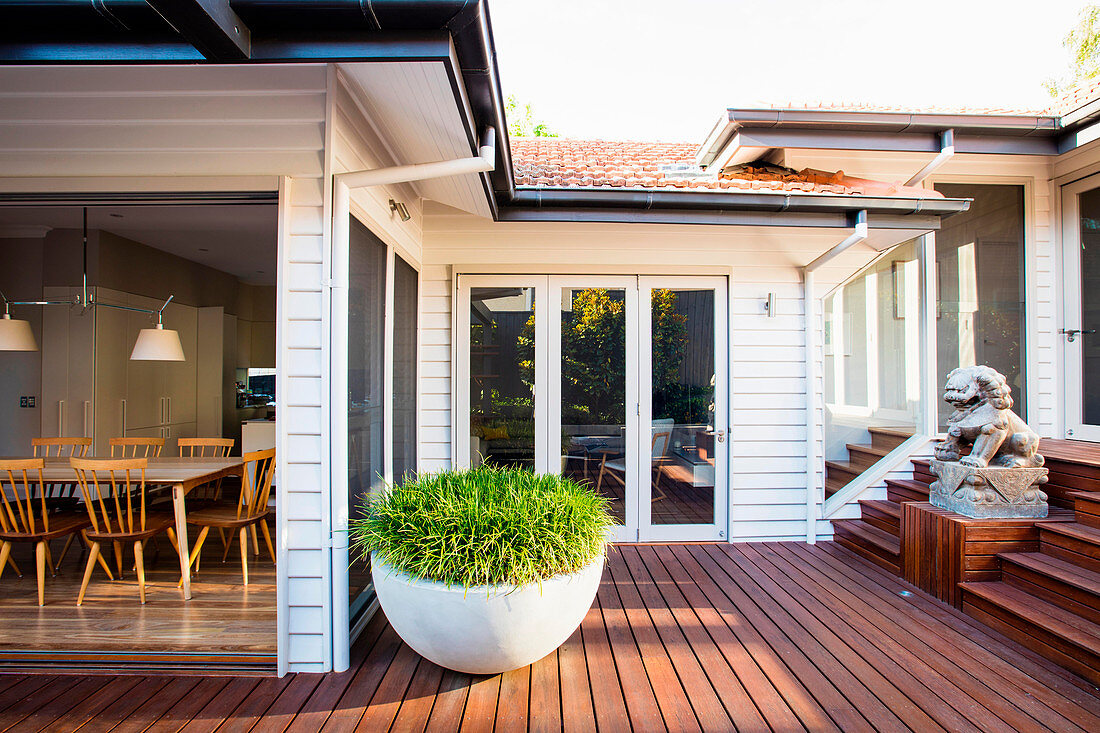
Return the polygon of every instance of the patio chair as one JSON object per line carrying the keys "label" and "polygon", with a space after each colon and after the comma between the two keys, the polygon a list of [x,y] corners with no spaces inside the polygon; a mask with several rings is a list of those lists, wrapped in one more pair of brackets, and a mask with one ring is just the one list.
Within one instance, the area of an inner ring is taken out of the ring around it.
{"label": "patio chair", "polygon": [[[132,543],[141,603],[145,603],[146,595],[143,550],[144,542],[165,531],[178,553],[178,545],[173,527],[174,519],[170,513],[147,511],[145,472],[149,461],[145,458],[105,458],[101,459],[71,458],[70,462],[75,472],[86,505],[91,527],[84,532],[90,544],[90,551],[77,601],[78,607],[82,604],[96,561],[101,560],[102,544],[109,543],[114,547],[118,573],[122,578],[122,552],[124,543]],[[105,563],[101,563],[110,578],[114,579]]]}
{"label": "patio chair", "polygon": [[[187,518],[188,524],[202,527],[188,561],[197,569],[202,548],[211,527],[229,530],[239,530],[243,583],[248,586],[248,537],[250,528],[258,526],[274,562],[275,555],[266,520],[269,515],[268,505],[275,471],[275,449],[244,453],[244,467],[240,497],[234,506],[225,503],[189,512]],[[227,559],[231,544],[227,545],[223,554],[223,562]]]}
{"label": "patio chair", "polygon": [[[659,485],[671,443],[671,437],[674,427],[674,418],[669,418],[652,420],[651,465],[651,469],[655,466],[656,470],[652,480],[653,495],[652,500],[656,501],[666,498]],[[609,460],[605,454],[601,462],[595,490],[599,492],[605,474],[616,479],[625,487],[626,483],[625,477],[627,469],[625,457]]]}
{"label": "patio chair", "polygon": [[73,536],[89,525],[88,517],[74,512],[55,512],[50,509],[42,473],[45,462],[43,458],[0,460],[0,576],[10,558],[13,543],[35,543],[39,607],[44,605],[45,571],[48,563],[52,576],[56,576],[56,568],[53,564],[49,544],[50,540]]}

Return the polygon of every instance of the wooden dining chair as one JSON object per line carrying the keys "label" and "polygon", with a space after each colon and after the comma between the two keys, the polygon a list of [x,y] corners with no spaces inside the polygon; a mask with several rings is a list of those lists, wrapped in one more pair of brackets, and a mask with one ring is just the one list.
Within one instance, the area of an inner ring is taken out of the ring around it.
{"label": "wooden dining chair", "polygon": [[[75,472],[86,505],[90,527],[84,533],[90,545],[90,551],[77,601],[78,607],[82,604],[96,561],[102,557],[102,544],[107,543],[114,547],[118,575],[122,578],[122,559],[124,543],[132,543],[141,603],[146,601],[143,543],[164,531],[178,552],[178,544],[173,527],[174,519],[170,513],[147,511],[145,478],[148,459],[142,458],[71,458],[70,462]],[[114,579],[108,569],[108,577]]]}
{"label": "wooden dining chair", "polygon": [[[187,516],[187,523],[202,527],[188,561],[197,569],[200,553],[211,527],[229,530],[239,530],[242,569],[244,586],[248,584],[248,537],[250,528],[259,527],[274,562],[275,554],[266,520],[269,515],[268,505],[275,471],[275,448],[243,454],[244,466],[240,497],[235,505],[221,504],[189,512]],[[227,557],[231,543],[226,546],[223,556],[223,563]]]}
{"label": "wooden dining chair", "polygon": [[74,512],[61,512],[51,511],[42,472],[45,464],[44,458],[0,460],[0,575],[10,557],[13,543],[35,543],[39,606],[44,606],[45,571],[48,563],[53,577],[56,573],[48,544],[51,540],[74,535],[90,525],[87,516]]}
{"label": "wooden dining chair", "polygon": [[165,438],[126,438],[109,438],[109,444],[112,458],[160,458],[165,444]]}
{"label": "wooden dining chair", "polygon": [[227,457],[235,444],[235,440],[231,438],[210,438],[198,437],[192,438],[180,437],[177,442],[179,457],[220,458]]}
{"label": "wooden dining chair", "polygon": [[85,457],[92,446],[92,438],[80,437],[59,437],[57,438],[32,438],[31,442],[34,457],[54,458]]}

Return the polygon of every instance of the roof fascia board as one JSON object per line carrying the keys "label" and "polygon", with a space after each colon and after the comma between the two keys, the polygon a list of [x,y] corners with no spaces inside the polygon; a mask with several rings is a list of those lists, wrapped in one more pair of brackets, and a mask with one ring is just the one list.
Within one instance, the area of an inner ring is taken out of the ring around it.
{"label": "roof fascia board", "polygon": [[1058,140],[1058,150],[1060,154],[1069,152],[1077,149],[1100,138],[1100,121],[1094,121],[1093,124],[1076,128],[1063,134]]}
{"label": "roof fascia board", "polygon": [[[797,211],[775,212],[738,210],[650,209],[646,210],[599,207],[571,207],[537,208],[522,206],[501,206],[497,220],[504,222],[537,222],[700,225],[851,229],[854,223],[854,212],[801,212]],[[918,230],[931,231],[939,229],[941,217],[937,215],[915,215],[900,216],[885,214],[868,214],[868,220],[871,230]]]}
{"label": "roof fascia board", "polygon": [[948,128],[971,131],[985,131],[1011,135],[1054,134],[1059,128],[1058,118],[1052,116],[1032,115],[997,115],[993,114],[868,112],[836,110],[729,109],[728,113],[729,121],[739,128],[756,127],[820,127],[853,130],[931,131],[936,132]]}
{"label": "roof fascia board", "polygon": [[[810,128],[773,127],[769,128],[741,128],[730,144],[743,147],[846,150],[898,152],[938,153],[941,149],[940,130],[930,132],[857,131]],[[956,153],[989,154],[1058,155],[1058,143],[1054,137],[1021,137],[1002,135],[979,135],[963,133],[956,129],[955,142]]]}
{"label": "roof fascia board", "polygon": [[509,205],[539,209],[564,207],[575,208],[631,208],[645,210],[663,209],[680,211],[694,210],[751,211],[778,213],[792,212],[853,214],[861,209],[873,214],[942,216],[968,210],[970,199],[849,196],[830,194],[782,193],[735,193],[712,191],[660,191],[619,189],[615,190],[551,188],[519,188]]}

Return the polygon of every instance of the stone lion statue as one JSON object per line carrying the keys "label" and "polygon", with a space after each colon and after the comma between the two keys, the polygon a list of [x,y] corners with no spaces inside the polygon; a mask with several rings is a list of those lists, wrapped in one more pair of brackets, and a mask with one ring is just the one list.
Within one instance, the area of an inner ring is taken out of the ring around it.
{"label": "stone lion statue", "polygon": [[935,457],[942,461],[956,461],[963,465],[984,468],[988,466],[1037,468],[1044,465],[1044,457],[1038,454],[1039,436],[1019,417],[1012,410],[1011,390],[1004,376],[988,366],[972,366],[955,369],[949,373],[944,390],[944,399],[956,409],[948,419],[948,437],[934,449]]}

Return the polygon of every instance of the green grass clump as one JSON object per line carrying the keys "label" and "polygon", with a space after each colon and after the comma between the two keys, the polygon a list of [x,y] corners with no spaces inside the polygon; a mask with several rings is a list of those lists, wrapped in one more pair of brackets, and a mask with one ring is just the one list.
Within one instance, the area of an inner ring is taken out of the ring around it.
{"label": "green grass clump", "polygon": [[364,559],[373,551],[391,566],[418,578],[465,587],[501,584],[528,585],[560,574],[576,572],[604,553],[608,529],[613,523],[605,500],[586,487],[556,475],[537,475],[525,470],[484,465],[475,469],[431,474],[379,493],[367,499],[360,516],[349,521],[351,547],[355,555]]}

